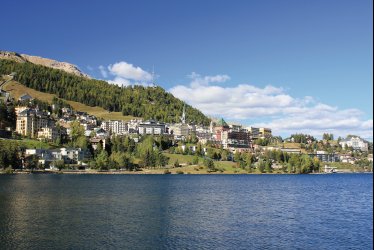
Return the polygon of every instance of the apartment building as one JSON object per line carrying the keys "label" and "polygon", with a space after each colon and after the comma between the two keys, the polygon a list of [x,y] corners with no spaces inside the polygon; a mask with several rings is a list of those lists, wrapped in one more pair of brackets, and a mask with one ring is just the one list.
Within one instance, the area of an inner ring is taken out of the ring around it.
{"label": "apartment building", "polygon": [[119,135],[123,135],[128,133],[128,127],[126,122],[118,120],[108,120],[110,121],[106,121],[102,122],[101,126],[105,131],[110,132],[113,134]]}
{"label": "apartment building", "polygon": [[37,134],[40,129],[47,127],[51,125],[46,114],[36,109],[31,109],[27,108],[17,113],[16,130],[17,133],[24,136],[29,136],[33,138],[36,138],[38,134]]}

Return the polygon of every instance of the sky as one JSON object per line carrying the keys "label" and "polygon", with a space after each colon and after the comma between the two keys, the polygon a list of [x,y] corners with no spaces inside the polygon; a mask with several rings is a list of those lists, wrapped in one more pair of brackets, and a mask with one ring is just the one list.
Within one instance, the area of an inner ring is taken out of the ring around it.
{"label": "sky", "polygon": [[92,1],[2,0],[1,5],[1,30],[0,49],[45,57],[74,64],[92,77],[105,80],[112,84],[125,85],[139,84],[148,85],[154,80],[158,85],[210,116],[249,126],[264,126],[272,128],[274,134],[286,137],[293,133],[308,133],[320,138],[323,133],[333,133],[335,137],[356,134],[371,141],[373,137],[373,1],[369,0],[211,0],[182,0]]}

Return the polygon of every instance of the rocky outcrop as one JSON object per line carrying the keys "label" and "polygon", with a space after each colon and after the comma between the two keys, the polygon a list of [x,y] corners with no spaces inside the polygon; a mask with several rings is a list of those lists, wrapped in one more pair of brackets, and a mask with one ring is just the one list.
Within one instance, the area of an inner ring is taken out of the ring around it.
{"label": "rocky outcrop", "polygon": [[61,62],[54,60],[46,58],[44,58],[36,56],[32,56],[24,54],[20,54],[13,52],[4,51],[0,51],[0,59],[6,59],[15,61],[20,63],[27,62],[28,62],[48,67],[65,71],[65,72],[73,74],[79,76],[90,78],[90,76],[84,73],[76,66],[72,64],[65,62]]}

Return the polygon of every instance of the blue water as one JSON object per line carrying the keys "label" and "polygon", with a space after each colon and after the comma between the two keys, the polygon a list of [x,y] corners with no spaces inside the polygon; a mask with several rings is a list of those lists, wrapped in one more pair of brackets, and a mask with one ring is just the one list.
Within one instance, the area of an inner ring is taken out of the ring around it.
{"label": "blue water", "polygon": [[24,175],[0,176],[0,249],[373,249],[373,174],[332,174],[330,175]]}

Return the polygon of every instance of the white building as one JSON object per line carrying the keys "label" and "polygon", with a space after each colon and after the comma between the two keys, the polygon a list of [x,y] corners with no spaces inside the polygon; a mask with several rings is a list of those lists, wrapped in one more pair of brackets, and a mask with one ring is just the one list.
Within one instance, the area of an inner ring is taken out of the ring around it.
{"label": "white building", "polygon": [[26,149],[25,154],[26,156],[35,155],[39,157],[39,161],[42,165],[43,164],[57,160],[63,160],[64,162],[69,164],[74,163],[80,163],[81,161],[86,159],[90,157],[89,153],[87,150],[83,150],[79,148],[60,148],[58,149]]}
{"label": "white building", "polygon": [[111,131],[111,133],[118,135],[122,135],[127,134],[128,130],[128,127],[126,122],[117,120],[108,120],[110,121],[106,121],[102,122],[101,127],[102,128],[106,131]]}
{"label": "white building", "polygon": [[351,137],[349,138],[348,138],[339,142],[340,145],[344,148],[348,147],[352,147],[355,150],[368,151],[368,143],[364,141],[364,140],[359,137]]}

